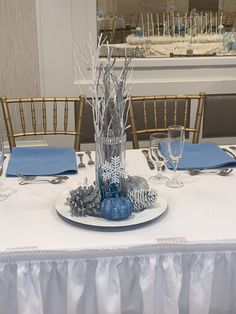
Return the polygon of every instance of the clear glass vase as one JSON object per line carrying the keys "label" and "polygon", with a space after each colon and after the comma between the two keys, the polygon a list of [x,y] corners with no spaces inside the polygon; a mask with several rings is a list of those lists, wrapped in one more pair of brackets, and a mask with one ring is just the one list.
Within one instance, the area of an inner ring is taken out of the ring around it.
{"label": "clear glass vase", "polygon": [[96,137],[96,181],[101,193],[102,200],[106,198],[124,196],[124,180],[126,176],[125,165],[125,155],[126,137],[126,133],[122,136],[118,137]]}

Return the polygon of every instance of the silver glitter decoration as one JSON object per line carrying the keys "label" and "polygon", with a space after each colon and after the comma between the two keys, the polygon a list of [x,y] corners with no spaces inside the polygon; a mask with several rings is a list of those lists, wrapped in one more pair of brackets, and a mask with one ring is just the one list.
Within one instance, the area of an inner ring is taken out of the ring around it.
{"label": "silver glitter decoration", "polygon": [[146,179],[140,176],[129,176],[129,174],[125,180],[124,185],[124,192],[126,196],[128,192],[135,190],[147,190],[149,189],[149,185]]}
{"label": "silver glitter decoration", "polygon": [[100,197],[100,193],[97,187],[93,185],[89,185],[91,186],[86,187],[88,186],[79,187],[75,189],[70,191],[70,197],[67,198],[65,204],[69,206],[71,210],[72,215],[79,216],[84,216],[88,215],[95,216],[100,216],[100,203],[101,199]]}
{"label": "silver glitter decoration", "polygon": [[129,197],[134,206],[134,212],[138,212],[142,211],[147,208],[151,206],[155,201],[157,196],[157,192],[156,191],[152,189],[148,189],[148,190],[143,189],[141,190],[135,190],[129,191],[127,196]]}

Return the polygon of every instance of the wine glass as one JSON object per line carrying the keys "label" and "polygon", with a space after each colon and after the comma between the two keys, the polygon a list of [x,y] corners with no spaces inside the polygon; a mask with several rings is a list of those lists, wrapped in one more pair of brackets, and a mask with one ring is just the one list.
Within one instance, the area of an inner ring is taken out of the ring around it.
{"label": "wine glass", "polygon": [[6,200],[15,190],[8,188],[4,187],[3,179],[4,173],[3,169],[4,159],[4,145],[3,136],[4,135],[0,134],[0,201]]}
{"label": "wine glass", "polygon": [[170,157],[170,159],[173,165],[173,169],[174,171],[172,179],[168,181],[167,186],[170,187],[176,188],[181,187],[183,186],[183,182],[178,179],[177,174],[177,168],[179,161],[180,160],[182,156],[185,139],[185,129],[183,126],[177,125],[173,125],[168,127],[168,133],[169,137],[168,146]]}
{"label": "wine glass", "polygon": [[162,168],[165,164],[167,161],[169,157],[168,146],[168,140],[169,138],[167,133],[154,133],[150,135],[149,145],[149,149],[148,152],[150,160],[152,161],[155,166],[156,164],[157,171],[156,175],[153,176],[149,178],[150,181],[154,183],[164,184],[168,182],[168,177],[162,175]]}

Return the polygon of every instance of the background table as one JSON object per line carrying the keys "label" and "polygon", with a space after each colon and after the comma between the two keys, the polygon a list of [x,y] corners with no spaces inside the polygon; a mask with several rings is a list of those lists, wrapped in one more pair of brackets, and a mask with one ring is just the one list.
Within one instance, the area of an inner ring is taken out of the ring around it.
{"label": "background table", "polygon": [[[52,314],[97,313],[202,313],[236,313],[235,295],[236,291],[236,230],[235,226],[236,214],[236,200],[234,191],[236,184],[236,171],[226,178],[211,174],[203,174],[193,178],[182,172],[187,183],[180,189],[171,189],[165,186],[158,186],[158,193],[168,199],[168,211],[156,221],[134,228],[110,231],[91,229],[68,223],[59,217],[55,209],[54,201],[63,190],[71,189],[83,183],[86,175],[91,181],[94,177],[94,166],[87,166],[61,185],[52,185],[45,183],[20,186],[18,178],[5,178],[5,184],[17,190],[9,199],[0,203],[0,313],[48,313]],[[129,175],[139,175],[147,177],[153,174],[140,150],[127,151],[127,167]],[[166,171],[169,176],[171,172]]]}

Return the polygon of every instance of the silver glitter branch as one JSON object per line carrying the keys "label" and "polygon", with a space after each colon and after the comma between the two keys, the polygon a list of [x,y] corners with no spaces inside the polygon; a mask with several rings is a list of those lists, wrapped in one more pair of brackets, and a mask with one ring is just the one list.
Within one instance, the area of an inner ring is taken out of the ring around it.
{"label": "silver glitter branch", "polygon": [[[91,80],[89,86],[91,97],[86,97],[89,104],[91,105],[93,113],[93,119],[96,137],[118,137],[123,136],[127,127],[128,115],[128,101],[131,86],[128,83],[129,66],[132,59],[125,57],[122,70],[118,73],[114,70],[116,59],[112,57],[112,49],[108,48],[106,62],[99,57],[101,47],[104,46],[104,41],[101,34],[98,38],[97,48],[94,48],[93,42],[90,36],[86,46],[81,54],[82,58],[91,70]],[[78,57],[77,58],[79,49],[76,45],[74,50],[75,64],[75,74],[79,71],[83,78],[86,76],[81,72],[83,72],[79,66]]]}

